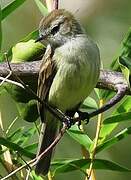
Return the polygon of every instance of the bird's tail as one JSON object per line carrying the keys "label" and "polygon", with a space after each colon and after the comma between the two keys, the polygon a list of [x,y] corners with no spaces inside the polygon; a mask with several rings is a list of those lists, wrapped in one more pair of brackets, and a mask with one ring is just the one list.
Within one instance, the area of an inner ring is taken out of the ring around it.
{"label": "bird's tail", "polygon": [[[39,143],[38,151],[37,156],[43,152],[45,152],[43,151],[49,147],[49,146],[54,140],[58,132],[59,128],[58,129],[59,124],[58,120],[54,119],[53,115],[52,118],[48,119],[47,122],[42,124],[40,136]],[[35,171],[37,175],[42,174],[42,175],[46,175],[48,173],[50,166],[52,154],[53,149],[52,149],[48,151],[43,158],[39,160],[36,166]]]}

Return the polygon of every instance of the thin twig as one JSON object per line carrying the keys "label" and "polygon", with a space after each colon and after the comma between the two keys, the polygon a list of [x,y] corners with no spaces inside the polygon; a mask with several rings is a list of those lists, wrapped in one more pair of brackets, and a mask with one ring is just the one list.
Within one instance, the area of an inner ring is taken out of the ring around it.
{"label": "thin twig", "polygon": [[46,150],[43,151],[45,152],[43,152],[37,157],[28,162],[26,163],[28,164],[23,165],[12,172],[0,180],[5,180],[11,177],[18,172],[30,165],[31,165],[31,167],[35,166],[40,159],[44,156],[45,156],[48,151],[50,151],[50,149],[51,149],[56,146],[56,145],[60,140],[66,131],[67,129],[67,125],[65,124],[63,124],[63,126],[60,132],[55,139]]}
{"label": "thin twig", "polygon": [[21,83],[19,83],[15,81],[7,79],[8,75],[6,78],[0,77],[0,81],[1,79],[2,81],[0,84],[0,86],[3,85],[4,81],[5,82],[18,86],[22,88],[24,88]]}
{"label": "thin twig", "polygon": [[[82,145],[81,148],[82,154],[84,159],[88,159],[89,157],[89,153],[86,148]],[[84,133],[85,133],[83,124],[81,124],[80,127],[80,131]],[[88,180],[88,169],[86,169],[86,175],[85,180]]]}
{"label": "thin twig", "polygon": [[54,180],[53,175],[52,177],[51,171],[49,171],[47,177],[48,175],[48,180]]}
{"label": "thin twig", "polygon": [[44,156],[51,148],[52,150],[52,146],[53,148],[59,141],[64,134],[65,132],[68,128],[68,126],[64,123],[63,122],[63,127],[60,132],[57,136],[56,138],[50,146],[42,153],[37,157],[35,163],[32,165],[35,166],[39,160],[43,157],[44,157]]}
{"label": "thin twig", "polygon": [[31,171],[31,169],[28,169],[27,172],[26,179],[24,180],[29,180],[30,175]]}
{"label": "thin twig", "polygon": [[40,135],[40,131],[38,126],[36,122],[36,120],[34,123],[36,130],[38,134],[39,135]]}
{"label": "thin twig", "polygon": [[30,165],[28,165],[28,164],[24,159],[21,154],[17,151],[16,154],[17,152],[18,158],[19,156],[21,160],[26,164],[27,164],[28,169],[32,170]]}
{"label": "thin twig", "polygon": [[121,84],[117,86],[117,90],[118,90],[115,96],[114,96],[105,104],[100,108],[92,112],[88,113],[88,117],[89,119],[97,115],[106,111],[112,107],[120,101],[125,95],[127,90],[127,86],[121,85]]}
{"label": "thin twig", "polygon": [[5,78],[1,77],[0,76],[0,80],[2,80],[2,83],[1,81],[0,86],[2,86],[4,82],[7,82],[9,77],[13,74],[12,73],[11,71]]}

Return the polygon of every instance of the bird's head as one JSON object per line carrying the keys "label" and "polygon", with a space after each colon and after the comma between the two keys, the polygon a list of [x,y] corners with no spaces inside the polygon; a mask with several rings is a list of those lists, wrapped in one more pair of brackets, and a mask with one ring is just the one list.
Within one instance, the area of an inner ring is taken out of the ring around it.
{"label": "bird's head", "polygon": [[52,46],[57,47],[62,45],[72,38],[73,38],[78,34],[82,34],[83,32],[83,31],[80,25],[71,13],[63,9],[58,9],[60,10],[54,10],[47,16],[42,19],[39,26],[39,38],[35,41],[40,41],[44,43],[45,42],[50,43]]}

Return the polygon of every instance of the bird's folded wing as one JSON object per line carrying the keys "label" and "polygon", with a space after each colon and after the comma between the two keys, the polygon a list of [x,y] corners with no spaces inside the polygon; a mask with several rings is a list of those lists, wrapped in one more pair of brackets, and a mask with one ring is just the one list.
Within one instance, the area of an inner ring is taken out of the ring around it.
{"label": "bird's folded wing", "polygon": [[[53,51],[50,45],[48,45],[46,49],[45,53],[42,59],[42,63],[41,64],[39,73],[38,82],[37,94],[38,96],[41,100],[42,102],[43,100],[47,101],[50,88],[54,77],[56,73],[56,70],[54,61],[52,60],[53,52]],[[39,102],[38,103],[38,109],[42,122],[44,122],[44,115],[45,109],[43,105]]]}

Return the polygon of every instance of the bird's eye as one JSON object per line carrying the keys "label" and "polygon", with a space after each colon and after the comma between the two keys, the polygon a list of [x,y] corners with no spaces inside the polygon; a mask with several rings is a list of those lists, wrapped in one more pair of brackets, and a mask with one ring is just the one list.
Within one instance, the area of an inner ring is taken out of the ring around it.
{"label": "bird's eye", "polygon": [[55,35],[59,30],[60,28],[60,24],[56,26],[54,26],[51,30],[51,34]]}

